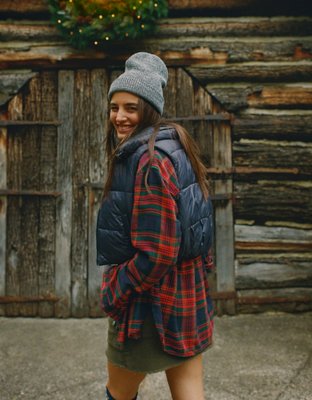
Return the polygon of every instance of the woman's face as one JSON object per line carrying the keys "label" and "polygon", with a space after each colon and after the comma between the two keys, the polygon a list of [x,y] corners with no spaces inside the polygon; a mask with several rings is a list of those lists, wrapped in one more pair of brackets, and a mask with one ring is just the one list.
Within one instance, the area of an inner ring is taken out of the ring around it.
{"label": "woman's face", "polygon": [[112,95],[110,106],[110,120],[113,125],[115,129],[119,140],[123,139],[129,135],[135,130],[139,123],[138,104],[139,99],[136,95],[126,92],[117,92]]}

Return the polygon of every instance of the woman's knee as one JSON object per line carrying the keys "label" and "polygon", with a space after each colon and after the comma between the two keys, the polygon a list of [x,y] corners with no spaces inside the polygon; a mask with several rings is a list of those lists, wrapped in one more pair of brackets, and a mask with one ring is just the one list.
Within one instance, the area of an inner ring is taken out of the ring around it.
{"label": "woman's knee", "polygon": [[203,372],[202,356],[200,355],[188,360],[176,367],[171,368],[166,371],[167,380],[169,385],[173,400],[204,400]]}
{"label": "woman's knee", "polygon": [[145,374],[132,371],[116,366],[109,362],[108,363],[108,379],[107,386],[108,392],[107,394],[109,400],[132,400],[136,399],[136,397],[140,383],[142,382],[145,377]]}

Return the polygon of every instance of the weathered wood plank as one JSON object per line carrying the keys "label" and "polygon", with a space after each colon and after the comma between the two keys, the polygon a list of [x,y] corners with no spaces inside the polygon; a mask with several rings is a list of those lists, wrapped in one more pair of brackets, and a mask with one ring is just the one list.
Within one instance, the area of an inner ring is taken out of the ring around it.
{"label": "weathered wood plank", "polygon": [[[203,121],[192,122],[192,128],[193,136],[200,151],[202,159],[207,167],[210,167],[211,165],[213,155],[213,134],[214,124],[207,121]],[[193,81],[194,95],[194,115],[199,116],[209,115],[215,112],[213,106],[213,102],[212,98],[209,93],[202,88],[196,81]]]}
{"label": "weathered wood plank", "polygon": [[[296,168],[300,174],[312,174],[312,167],[311,163],[312,157],[312,143],[282,141],[266,140],[241,139],[237,142],[234,142],[233,147],[234,163],[236,167],[246,166],[247,167],[269,167],[278,169],[283,168],[287,169]],[[241,179],[239,176],[237,179]]]}
{"label": "weathered wood plank", "polygon": [[[220,203],[215,206],[215,222],[216,252],[217,280],[217,291],[235,291],[234,266],[234,240],[233,217],[233,205],[231,200],[222,204]],[[213,148],[212,167],[232,167],[232,154],[231,129],[229,125],[221,124],[214,124],[213,137]],[[231,194],[233,189],[233,184],[231,179],[222,180],[218,179],[214,181],[214,194]],[[235,313],[235,306],[234,301],[230,300],[225,304],[226,311],[231,314]],[[220,309],[220,305],[218,305],[218,310]]]}
{"label": "weathered wood plank", "polygon": [[[105,129],[105,124],[108,112],[107,95],[109,87],[109,82],[107,72],[103,69],[91,70],[91,92],[90,96],[91,102],[89,147],[89,179],[91,184],[95,184],[102,183],[104,189],[104,184],[106,172],[105,145],[104,143],[106,134]],[[97,216],[102,200],[102,191],[89,188],[89,211],[88,234],[88,290],[89,316],[97,316],[104,315],[99,303],[100,299],[99,291],[101,286],[102,270],[96,264],[96,228]]]}
{"label": "weathered wood plank", "polygon": [[176,83],[176,69],[174,68],[168,68],[168,80],[167,85],[164,90],[164,99],[165,103],[164,110],[164,117],[167,118],[172,118],[176,117],[176,86],[175,81]]}
{"label": "weathered wood plank", "polygon": [[[18,274],[21,267],[22,251],[22,246],[21,217],[20,208],[21,202],[20,198],[10,198],[7,205],[7,243],[6,284],[6,295],[12,296],[16,296],[20,294],[20,284]],[[7,187],[13,187],[17,189],[21,187],[22,137],[17,131],[14,135],[8,135],[7,160]],[[13,120],[23,119],[23,106],[22,95],[18,94],[8,103],[8,117]],[[16,304],[6,305],[6,316],[17,316],[19,311]]]}
{"label": "weathered wood plank", "polygon": [[0,71],[0,106],[4,105],[9,99],[13,97],[13,95],[17,94],[21,87],[26,84],[26,82],[36,75],[36,73],[28,70],[21,70],[17,71]]}
{"label": "weathered wood plank", "polygon": [[[214,207],[215,225],[215,262],[217,271],[216,287],[218,292],[235,292],[234,267],[234,240],[233,217],[233,206],[232,201],[217,202]],[[210,127],[212,137],[207,142],[212,144],[209,156],[209,162],[212,168],[232,168],[232,154],[231,127],[228,120],[225,122],[212,122]],[[228,179],[217,179],[213,181],[212,189],[213,195],[227,195],[231,196],[233,188],[233,183],[231,177]],[[229,300],[217,301],[216,306],[219,314],[225,313],[234,314],[236,305],[233,299]],[[209,96],[210,107],[211,113],[219,113],[223,111],[221,105]]]}
{"label": "weathered wood plank", "polygon": [[[39,198],[23,197],[20,211],[21,215],[22,252],[21,268],[19,272],[20,288],[20,295],[25,296],[38,296],[39,270],[39,250],[38,246],[39,238]],[[39,157],[34,157],[35,154],[40,154],[40,136],[37,127],[28,127],[22,138],[22,159],[21,168],[22,188],[40,190],[40,181],[39,174],[40,168]],[[35,120],[41,119],[41,82],[39,77],[34,77],[30,82],[24,93],[24,119]],[[37,315],[38,309],[38,304],[20,304],[20,314],[24,316],[33,316]]]}
{"label": "weathered wood plank", "polygon": [[310,141],[312,130],[312,114],[310,111],[305,113],[299,111],[289,111],[283,114],[275,113],[272,111],[268,114],[260,113],[262,114],[247,114],[233,120],[233,133],[235,138],[243,137],[258,138],[264,139],[265,138],[285,140],[289,139],[299,141],[299,140],[306,141]]}
{"label": "weathered wood plank", "polygon": [[72,153],[74,130],[74,71],[61,71],[58,74],[58,116],[62,123],[58,128],[57,145],[57,190],[61,192],[62,196],[57,203],[56,214],[56,242],[55,247],[56,251],[55,268],[55,287],[56,295],[62,299],[55,305],[55,315],[58,317],[67,317],[71,315],[71,250],[72,228],[72,178],[73,166]]}
{"label": "weathered wood plank", "polygon": [[312,184],[308,181],[287,181],[287,182],[272,180],[261,180],[253,182],[235,182],[234,187],[235,198],[234,209],[235,217],[239,219],[252,220],[257,222],[272,221],[288,221],[308,224],[312,224]]}
{"label": "weathered wood plank", "polygon": [[72,315],[78,317],[83,317],[88,315],[87,283],[88,259],[88,216],[89,210],[87,185],[85,186],[89,178],[89,142],[90,120],[90,97],[91,93],[90,78],[90,73],[86,70],[78,70],[75,74],[75,84],[74,99],[75,103],[74,116],[73,160],[73,187],[72,228],[72,287],[71,291],[72,299]]}
{"label": "weathered wood plank", "polygon": [[[5,295],[6,269],[6,243],[7,233],[7,199],[4,197],[0,197],[0,233],[1,231],[0,240],[0,297]],[[6,188],[7,184],[7,144],[8,146],[7,137],[7,128],[0,128],[0,188]],[[5,308],[0,305],[0,316],[3,316],[5,313]],[[0,114],[0,119],[2,117]]]}
{"label": "weathered wood plank", "polygon": [[[39,251],[39,296],[45,297],[55,293],[55,198],[40,198]],[[42,127],[40,154],[40,189],[46,191],[54,191],[56,184],[56,156],[57,142],[56,127]],[[41,74],[41,84],[42,98],[41,105],[42,109],[41,116],[43,120],[57,119],[57,76],[56,72],[45,72]],[[54,305],[48,302],[41,302],[39,305],[39,315],[45,317],[52,317],[54,314]]]}
{"label": "weathered wood plank", "polygon": [[307,61],[288,62],[279,62],[258,62],[238,63],[226,65],[206,65],[205,67],[195,66],[186,68],[190,73],[200,81],[203,86],[207,85],[211,82],[225,82],[230,80],[233,82],[286,82],[311,81],[312,77],[312,63]]}

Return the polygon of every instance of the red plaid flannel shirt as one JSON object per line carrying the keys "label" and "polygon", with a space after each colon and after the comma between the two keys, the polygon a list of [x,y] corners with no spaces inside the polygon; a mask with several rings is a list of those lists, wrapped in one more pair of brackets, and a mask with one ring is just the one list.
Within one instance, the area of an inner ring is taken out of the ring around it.
{"label": "red plaid flannel shirt", "polygon": [[179,193],[176,173],[170,159],[156,151],[148,178],[149,191],[145,185],[145,178],[149,157],[146,152],[140,159],[136,176],[134,192],[134,201],[131,225],[131,236],[132,244],[137,251],[133,258],[122,264],[113,267],[108,271],[104,273],[101,291],[101,299],[103,310],[117,322],[118,330],[118,340],[121,347],[127,338],[140,338],[141,330],[148,309],[152,308],[153,315],[164,351],[175,356],[188,357],[199,353],[211,344],[213,328],[213,308],[208,289],[207,273],[212,267],[211,257],[205,260],[200,256],[191,260],[186,260],[178,264],[177,260],[181,238],[177,217],[178,211],[175,198]]}

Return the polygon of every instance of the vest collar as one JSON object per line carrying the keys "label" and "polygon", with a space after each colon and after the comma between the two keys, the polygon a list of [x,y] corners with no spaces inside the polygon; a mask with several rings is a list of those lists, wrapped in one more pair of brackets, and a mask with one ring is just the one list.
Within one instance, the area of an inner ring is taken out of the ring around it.
{"label": "vest collar", "polygon": [[[153,132],[154,128],[153,127],[149,127],[131,137],[122,144],[119,149],[116,155],[117,159],[123,159],[127,158],[130,154],[134,153],[141,145],[147,144],[150,137]],[[174,128],[166,126],[161,126],[157,134],[156,141],[163,140],[173,139],[173,140],[177,138],[177,134]]]}

